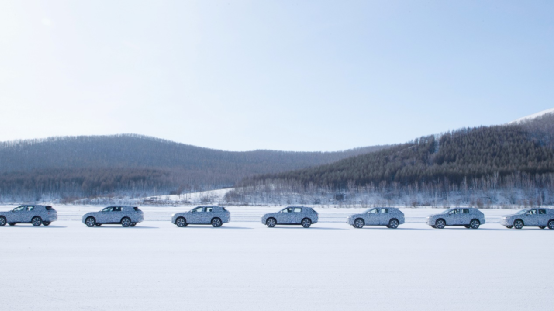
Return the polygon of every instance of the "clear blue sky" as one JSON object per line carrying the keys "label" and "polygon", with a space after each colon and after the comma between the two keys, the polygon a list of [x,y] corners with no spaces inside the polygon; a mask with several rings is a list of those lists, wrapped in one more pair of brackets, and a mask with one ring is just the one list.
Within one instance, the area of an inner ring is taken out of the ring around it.
{"label": "clear blue sky", "polygon": [[205,147],[232,150],[269,149],[300,150],[335,150],[380,144],[399,143],[421,136],[469,126],[501,124],[554,106],[554,1],[127,1],[38,1],[2,0],[0,6],[0,140],[61,136],[137,133]]}

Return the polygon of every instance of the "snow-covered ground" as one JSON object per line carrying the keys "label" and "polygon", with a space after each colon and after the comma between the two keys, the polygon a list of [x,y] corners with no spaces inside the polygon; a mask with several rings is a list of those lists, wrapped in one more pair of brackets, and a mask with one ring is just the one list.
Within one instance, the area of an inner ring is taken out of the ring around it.
{"label": "snow-covered ground", "polygon": [[[0,310],[260,310],[345,310],[350,309],[371,310],[549,310],[554,304],[554,285],[548,281],[554,272],[554,230],[540,230],[536,228],[509,230],[491,221],[476,231],[463,228],[432,229],[423,223],[408,223],[395,230],[378,227],[367,227],[358,231],[343,223],[321,222],[308,229],[283,226],[270,229],[257,222],[247,222],[256,215],[279,208],[257,207],[230,207],[233,221],[220,228],[201,226],[176,227],[167,221],[165,214],[190,208],[144,208],[147,220],[132,229],[118,226],[87,227],[71,217],[100,207],[57,207],[61,219],[48,227],[35,227],[24,225],[0,227],[1,245]],[[430,212],[441,212],[435,209],[406,209],[407,216],[418,221]],[[326,209],[318,211],[333,221],[332,216],[357,212],[353,210]],[[484,211],[487,215],[511,213],[506,210]],[[244,221],[235,221],[243,212]],[[152,219],[164,216],[160,221]]]}

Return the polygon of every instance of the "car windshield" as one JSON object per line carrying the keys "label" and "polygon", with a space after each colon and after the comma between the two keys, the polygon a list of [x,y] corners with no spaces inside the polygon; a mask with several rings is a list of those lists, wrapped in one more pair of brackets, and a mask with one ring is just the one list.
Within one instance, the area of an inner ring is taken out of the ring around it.
{"label": "car windshield", "polygon": [[521,210],[515,214],[521,215],[519,214],[524,214],[529,210],[523,209],[525,210]]}
{"label": "car windshield", "polygon": [[20,211],[24,210],[26,206],[21,206],[14,208],[13,211]]}
{"label": "car windshield", "polygon": [[109,207],[102,209],[101,212],[109,212],[114,208],[112,207]]}
{"label": "car windshield", "polygon": [[444,211],[443,214],[448,214],[454,210],[455,209],[448,209]]}

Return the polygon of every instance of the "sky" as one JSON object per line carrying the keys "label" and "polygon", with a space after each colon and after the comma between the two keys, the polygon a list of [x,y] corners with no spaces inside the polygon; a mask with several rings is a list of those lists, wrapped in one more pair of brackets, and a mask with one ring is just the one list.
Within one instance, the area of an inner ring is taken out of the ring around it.
{"label": "sky", "polygon": [[0,141],[58,136],[99,135],[135,133],[203,147],[228,150],[271,149],[275,150],[328,151],[383,144],[403,143],[418,137],[466,127],[501,124],[554,107],[554,1],[347,1],[141,1],[62,1],[2,0],[0,4]]}

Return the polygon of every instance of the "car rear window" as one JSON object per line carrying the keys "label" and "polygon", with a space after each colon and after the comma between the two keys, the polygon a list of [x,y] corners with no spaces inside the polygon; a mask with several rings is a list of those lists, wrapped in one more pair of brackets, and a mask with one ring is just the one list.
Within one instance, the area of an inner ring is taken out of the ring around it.
{"label": "car rear window", "polygon": [[544,209],[539,209],[539,214],[546,214],[546,210]]}
{"label": "car rear window", "polygon": [[133,208],[135,211],[140,212],[141,210],[137,207],[133,207]]}
{"label": "car rear window", "polygon": [[52,206],[45,206],[46,210],[53,210]]}
{"label": "car rear window", "polygon": [[462,209],[462,213],[468,213],[469,215],[469,209]]}

